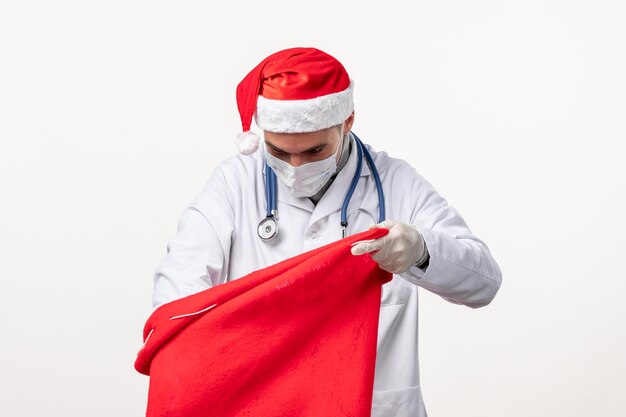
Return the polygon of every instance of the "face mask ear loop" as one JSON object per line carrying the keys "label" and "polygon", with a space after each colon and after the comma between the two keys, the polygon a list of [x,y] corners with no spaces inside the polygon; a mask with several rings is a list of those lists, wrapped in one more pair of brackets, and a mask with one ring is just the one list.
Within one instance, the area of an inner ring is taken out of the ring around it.
{"label": "face mask ear loop", "polygon": [[336,168],[337,168],[341,159],[341,155],[343,154],[343,150],[344,146],[345,138],[343,127],[342,126],[341,133],[341,141],[339,145],[338,144],[339,156],[337,155],[337,151],[335,151],[335,156]]}

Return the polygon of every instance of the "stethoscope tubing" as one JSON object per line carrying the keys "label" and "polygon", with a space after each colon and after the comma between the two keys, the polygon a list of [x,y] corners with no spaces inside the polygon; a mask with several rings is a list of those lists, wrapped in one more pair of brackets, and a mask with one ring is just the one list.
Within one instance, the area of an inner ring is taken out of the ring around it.
{"label": "stethoscope tubing", "polygon": [[360,144],[364,152],[366,160],[374,177],[377,190],[378,197],[379,203],[379,223],[382,223],[386,217],[385,202],[382,184],[380,177],[370,153],[367,150],[364,145],[360,140],[355,134],[356,141]]}
{"label": "stethoscope tubing", "polygon": [[341,224],[344,237],[345,237],[345,231],[347,228],[348,223],[347,220],[347,209],[352,196],[355,189],[357,185],[362,171],[363,153],[363,148],[361,145],[360,140],[356,139],[357,155],[357,166],[353,177],[351,183],[349,187],[341,209]]}

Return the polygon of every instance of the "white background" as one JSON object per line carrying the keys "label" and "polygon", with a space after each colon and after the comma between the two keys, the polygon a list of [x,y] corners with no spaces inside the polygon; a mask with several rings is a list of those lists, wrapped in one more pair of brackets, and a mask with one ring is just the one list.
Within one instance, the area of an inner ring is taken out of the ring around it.
{"label": "white background", "polygon": [[429,416],[623,416],[626,409],[626,275],[623,270],[626,202],[626,152],[626,7],[624,1],[531,0],[336,2],[239,1],[217,6],[207,1],[61,1],[1,1],[0,6],[0,281],[0,416],[139,416],[145,413],[148,379],[132,369],[144,322],[151,312],[152,274],[175,231],[178,215],[199,191],[220,161],[236,153],[232,139],[241,128],[235,101],[235,85],[268,54],[292,46],[315,46],[340,59],[355,82],[355,131],[367,144],[410,161],[463,216],[474,233],[487,242],[503,271],[503,286],[491,305],[477,310],[451,304],[425,290],[421,292],[420,356],[423,393]]}

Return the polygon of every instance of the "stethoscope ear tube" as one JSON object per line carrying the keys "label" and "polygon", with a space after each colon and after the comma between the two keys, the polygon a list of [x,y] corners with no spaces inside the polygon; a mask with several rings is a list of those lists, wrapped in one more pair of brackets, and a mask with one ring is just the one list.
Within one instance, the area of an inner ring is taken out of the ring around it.
{"label": "stethoscope ear tube", "polygon": [[265,188],[266,204],[266,212],[267,210],[266,218],[259,223],[257,230],[258,235],[263,240],[271,240],[278,234],[278,214],[276,200],[276,178],[275,174],[269,165],[266,162],[265,169],[265,180],[266,184]]}
{"label": "stethoscope ear tube", "polygon": [[270,200],[271,204],[268,210],[268,214],[272,216],[278,221],[277,198],[277,193],[276,176],[273,170],[270,167],[270,174],[269,178],[270,182]]}
{"label": "stethoscope ear tube", "polygon": [[341,209],[341,215],[342,237],[346,238],[346,233],[348,224],[347,219],[347,209],[351,198],[359,180],[362,171],[363,151],[363,146],[358,138],[356,139],[357,157],[357,165],[356,170],[348,190]]}
{"label": "stethoscope ear tube", "polygon": [[358,137],[355,135],[357,142],[360,143],[364,151],[365,157],[367,162],[374,177],[377,189],[378,198],[379,202],[379,223],[382,223],[386,219],[384,195],[381,181],[373,160],[369,152],[365,147]]}
{"label": "stethoscope ear tube", "polygon": [[265,164],[265,190],[266,208],[267,216],[271,216],[272,204],[272,198],[271,191],[272,187],[271,184],[272,170],[266,162]]}

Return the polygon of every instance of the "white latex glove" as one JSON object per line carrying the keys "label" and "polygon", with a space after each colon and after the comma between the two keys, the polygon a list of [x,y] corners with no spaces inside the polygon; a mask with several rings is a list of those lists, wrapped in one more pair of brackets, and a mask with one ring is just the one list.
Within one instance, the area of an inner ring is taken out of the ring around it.
{"label": "white latex glove", "polygon": [[368,240],[356,242],[352,244],[351,252],[354,256],[375,251],[370,257],[377,262],[380,268],[386,271],[397,274],[405,272],[413,265],[418,265],[424,262],[429,255],[422,236],[414,226],[402,222],[391,220],[386,220],[381,223],[370,225],[369,228],[385,228],[389,229],[388,234],[378,239]]}

